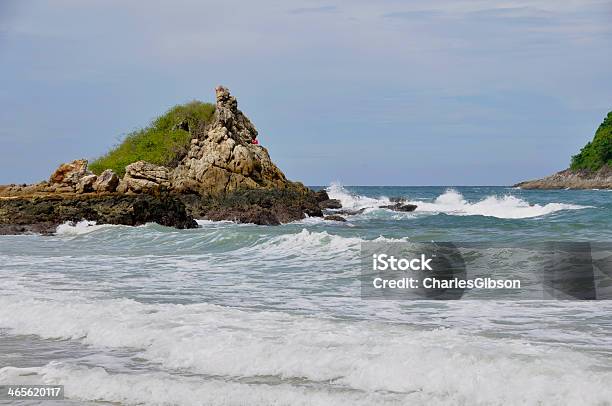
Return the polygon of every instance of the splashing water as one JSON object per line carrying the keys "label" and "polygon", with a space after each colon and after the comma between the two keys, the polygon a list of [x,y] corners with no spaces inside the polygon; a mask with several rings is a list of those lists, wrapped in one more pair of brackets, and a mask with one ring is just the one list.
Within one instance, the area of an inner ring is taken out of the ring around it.
{"label": "splashing water", "polygon": [[[416,213],[441,213],[452,215],[468,216],[473,215],[487,216],[505,219],[516,219],[538,217],[564,210],[576,210],[593,207],[574,204],[560,203],[549,203],[544,205],[532,204],[520,198],[510,195],[506,195],[501,197],[494,195],[487,196],[476,202],[468,202],[462,194],[453,189],[448,189],[432,201],[414,200],[406,199],[408,203],[417,205]],[[382,206],[392,204],[387,196],[376,198],[368,197],[352,194],[339,184],[332,184],[327,190],[330,198],[339,199],[345,209],[367,209],[374,210]]]}

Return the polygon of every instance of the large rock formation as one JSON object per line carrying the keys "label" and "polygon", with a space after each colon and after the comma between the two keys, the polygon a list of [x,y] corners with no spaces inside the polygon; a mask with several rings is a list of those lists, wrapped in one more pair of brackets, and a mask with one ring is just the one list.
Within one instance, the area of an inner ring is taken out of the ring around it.
{"label": "large rock formation", "polygon": [[152,164],[145,161],[138,161],[127,166],[125,175],[118,188],[119,192],[147,193],[156,192],[170,188],[170,172],[168,168]]}
{"label": "large rock formation", "polygon": [[90,220],[101,223],[136,225],[151,221],[180,228],[196,227],[195,218],[204,218],[261,224],[278,224],[301,219],[307,216],[322,216],[321,208],[331,205],[326,192],[315,193],[298,182],[290,182],[271,160],[267,150],[256,142],[257,130],[245,115],[238,109],[236,100],[225,87],[217,87],[216,92],[216,109],[214,119],[206,128],[194,129],[189,151],[174,169],[142,161],[135,162],[127,166],[123,179],[119,180],[116,174],[107,169],[98,177],[88,170],[87,161],[83,159],[60,165],[47,182],[31,185],[18,185],[0,186],[0,233],[50,232],[59,224],[66,221]]}
{"label": "large rock formation", "polygon": [[281,189],[289,187],[304,187],[288,181],[284,175],[271,160],[267,150],[262,146],[253,143],[258,134],[254,126],[246,116],[238,109],[236,100],[226,88],[219,86],[216,90],[216,108],[214,121],[192,140],[191,147],[187,155],[172,174],[172,187],[179,192],[193,192],[205,195],[221,195],[242,189]]}

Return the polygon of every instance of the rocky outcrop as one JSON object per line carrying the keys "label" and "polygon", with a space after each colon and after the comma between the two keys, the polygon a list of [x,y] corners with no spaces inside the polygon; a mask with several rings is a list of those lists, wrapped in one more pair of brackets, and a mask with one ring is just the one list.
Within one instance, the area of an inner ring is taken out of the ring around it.
{"label": "rocky outcrop", "polygon": [[185,204],[189,213],[195,218],[209,219],[214,221],[227,220],[243,223],[250,223],[264,225],[276,225],[302,219],[306,216],[315,217],[321,217],[323,214],[312,193],[304,193],[300,190],[294,189],[243,189],[218,197],[205,197],[195,194],[183,194],[179,196]]}
{"label": "rocky outcrop", "polygon": [[154,193],[162,190],[166,190],[170,188],[170,172],[168,168],[152,164],[145,161],[138,161],[127,166],[125,175],[118,187],[117,191],[123,193],[131,192],[134,193]]}
{"label": "rocky outcrop", "polygon": [[343,217],[339,215],[335,214],[331,214],[333,215],[328,215],[324,216],[324,220],[342,222],[346,222],[347,220]]}
{"label": "rocky outcrop", "polygon": [[258,134],[254,126],[246,116],[238,109],[236,100],[226,88],[219,86],[216,90],[216,108],[214,121],[193,139],[189,152],[172,174],[172,185],[174,190],[183,193],[197,193],[203,195],[218,196],[242,189],[265,189],[304,188],[300,185],[290,182],[271,160],[267,150],[262,146],[253,143]]}
{"label": "rocky outcrop", "polygon": [[390,205],[386,205],[378,206],[381,208],[388,209],[393,211],[404,212],[411,212],[416,210],[417,206],[417,205],[398,202],[394,204]]}
{"label": "rocky outcrop", "polygon": [[[88,170],[88,161],[84,159],[80,159],[67,163],[61,164],[53,173],[50,177],[45,189],[47,191],[59,193],[83,192],[83,190],[92,191],[91,187],[95,181],[95,176],[92,172]],[[86,180],[82,179],[86,177],[88,178]]]}
{"label": "rocky outcrop", "polygon": [[112,192],[116,191],[120,181],[117,175],[112,170],[108,169],[104,171],[98,176],[92,188],[97,192],[103,193],[106,192]]}
{"label": "rocky outcrop", "polygon": [[60,165],[47,182],[31,185],[12,185],[0,187],[0,232],[50,232],[62,222],[88,220],[99,223],[136,225],[151,222],[185,229],[195,225],[193,218],[207,218],[213,220],[229,220],[259,224],[276,224],[285,223],[311,216],[323,216],[321,207],[341,207],[340,203],[329,198],[324,190],[316,193],[297,182],[291,182],[271,160],[267,149],[257,143],[257,129],[240,110],[236,100],[225,87],[216,88],[216,107],[214,119],[206,128],[188,128],[193,137],[186,155],[177,154],[177,168],[169,168],[141,160],[126,166],[124,178],[120,179],[108,169],[98,176],[88,170],[87,161],[83,159]]}
{"label": "rocky outcrop", "polygon": [[342,208],[342,205],[339,199],[328,199],[320,202],[319,203],[319,207],[322,209],[338,209]]}
{"label": "rocky outcrop", "polygon": [[405,198],[401,197],[392,197],[388,200],[394,204],[384,205],[379,206],[379,208],[387,209],[389,210],[401,212],[411,212],[416,210],[417,206],[416,204],[407,203]]}
{"label": "rocky outcrop", "polygon": [[79,179],[79,180],[76,186],[76,191],[79,193],[90,193],[94,191],[94,185],[97,180],[97,176],[92,174],[90,175],[86,175]]}
{"label": "rocky outcrop", "polygon": [[80,159],[69,163],[61,164],[53,173],[50,177],[49,182],[50,184],[69,185],[76,186],[76,185],[82,177],[93,174],[87,169],[88,161],[84,159]]}
{"label": "rocky outcrop", "polygon": [[106,170],[98,177],[88,169],[88,162],[85,158],[68,163],[61,164],[54,172],[48,181],[44,181],[37,184],[29,185],[10,185],[0,186],[0,196],[11,197],[40,195],[55,194],[67,194],[102,193],[115,192],[119,183],[119,179],[115,173],[111,170]]}
{"label": "rocky outcrop", "polygon": [[339,209],[343,207],[339,199],[330,199],[328,194],[326,190],[323,189],[318,191],[314,192],[314,196],[320,208],[324,210],[335,209]]}
{"label": "rocky outcrop", "polygon": [[329,211],[325,211],[324,214],[328,214],[347,215],[357,215],[361,214],[365,212],[366,208],[361,208],[359,209],[346,209]]}
{"label": "rocky outcrop", "polygon": [[567,169],[547,177],[540,179],[522,182],[514,185],[514,187],[518,187],[524,189],[612,189],[612,167],[605,165],[597,171],[579,170],[575,170]]}
{"label": "rocky outcrop", "polygon": [[194,228],[198,225],[187,212],[183,203],[176,196],[166,195],[155,196],[146,194],[135,195],[119,194],[106,195],[86,194],[63,195],[51,194],[46,196],[42,196],[15,198],[0,198],[0,234],[10,234],[32,232],[47,234],[55,232],[58,225],[67,222],[76,222],[85,219],[102,224],[119,224],[136,226],[151,222],[178,228]]}

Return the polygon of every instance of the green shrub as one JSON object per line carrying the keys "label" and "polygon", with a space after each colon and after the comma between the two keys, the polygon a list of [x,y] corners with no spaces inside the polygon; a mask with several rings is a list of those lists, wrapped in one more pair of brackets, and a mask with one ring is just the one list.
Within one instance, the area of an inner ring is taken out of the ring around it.
{"label": "green shrub", "polygon": [[605,165],[612,166],[612,112],[610,112],[599,127],[595,134],[593,140],[585,145],[578,154],[572,157],[570,168],[574,170],[583,169],[595,171]]}
{"label": "green shrub", "polygon": [[109,152],[90,163],[89,168],[98,175],[106,169],[111,169],[121,177],[124,175],[126,166],[136,161],[143,160],[159,165],[174,167],[187,152],[195,131],[211,121],[215,108],[214,104],[193,101],[186,104],[174,106],[163,115],[153,120],[151,124],[143,129],[137,130],[127,135],[121,143],[113,148]]}

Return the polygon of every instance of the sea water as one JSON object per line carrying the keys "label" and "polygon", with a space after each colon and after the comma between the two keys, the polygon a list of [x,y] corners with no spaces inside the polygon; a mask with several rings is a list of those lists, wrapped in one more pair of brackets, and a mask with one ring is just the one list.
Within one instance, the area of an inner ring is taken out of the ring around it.
{"label": "sea water", "polygon": [[[346,223],[311,218],[279,226],[261,226],[199,220],[199,229],[178,230],[153,224],[137,227],[96,225],[87,221],[59,226],[56,236],[0,236],[0,384],[64,384],[67,404],[354,405],[390,404],[609,404],[612,400],[612,301],[499,301],[494,299],[467,301],[380,301],[360,299],[359,252],[362,241],[433,241],[517,243],[551,241],[612,241],[612,191],[528,191],[499,187],[347,187],[332,184],[327,191],[348,209],[365,209],[360,214],[348,215]],[[377,208],[390,202],[389,197],[402,197],[419,206],[415,212],[403,213]]]}

